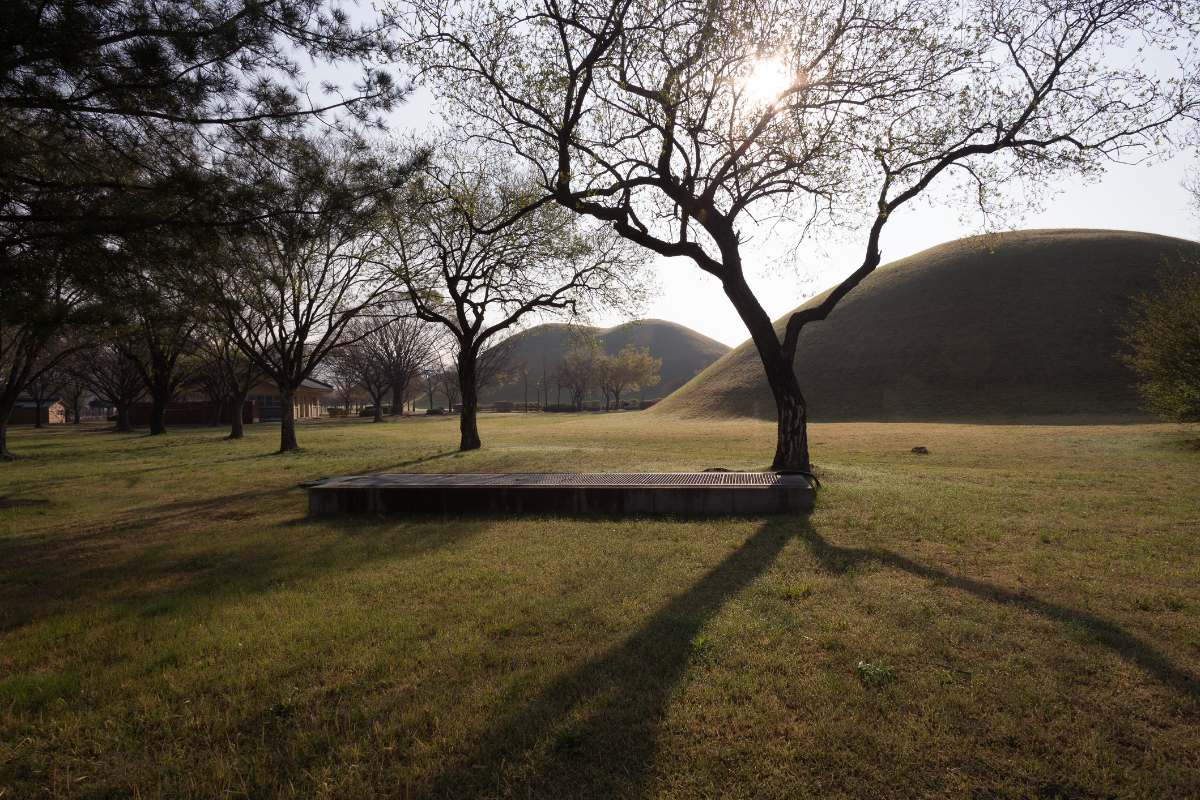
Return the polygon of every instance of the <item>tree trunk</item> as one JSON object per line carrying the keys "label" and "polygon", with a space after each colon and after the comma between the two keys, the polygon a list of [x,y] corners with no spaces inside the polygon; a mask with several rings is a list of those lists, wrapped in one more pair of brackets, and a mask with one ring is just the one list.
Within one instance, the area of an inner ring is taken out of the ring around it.
{"label": "tree trunk", "polygon": [[231,430],[228,439],[240,439],[244,437],[244,433],[243,410],[251,387],[247,386],[243,391],[231,398]]}
{"label": "tree trunk", "polygon": [[281,399],[281,443],[279,453],[285,453],[298,449],[295,428],[294,389],[280,387]]}
{"label": "tree trunk", "polygon": [[463,346],[460,351],[458,362],[462,408],[460,420],[460,451],[467,451],[481,448],[481,440],[479,436],[477,424],[477,411],[478,401],[476,379],[476,354],[471,346]]}
{"label": "tree trunk", "polygon": [[115,409],[116,415],[115,432],[130,432],[132,429],[129,419],[129,404],[117,405]]}
{"label": "tree trunk", "polygon": [[800,390],[793,366],[767,315],[743,279],[740,268],[732,271],[734,276],[723,281],[723,288],[751,334],[776,403],[778,416],[776,452],[771,470],[810,470],[806,423],[806,403]]}
{"label": "tree trunk", "polygon": [[41,402],[39,400],[35,400],[35,417],[34,428],[39,429],[43,427],[40,417],[41,406]]}
{"label": "tree trunk", "polygon": [[384,422],[382,411],[382,399],[385,393],[381,391],[377,397],[373,395],[374,409],[374,417],[372,421],[374,423],[380,423]]}
{"label": "tree trunk", "polygon": [[224,400],[218,397],[214,401],[214,408],[212,416],[210,420],[209,427],[218,427],[220,424],[220,416]]}
{"label": "tree trunk", "polygon": [[398,384],[391,385],[392,401],[390,412],[390,416],[403,416],[403,394],[406,386],[403,387]]}
{"label": "tree trunk", "polygon": [[152,398],[152,408],[150,422],[150,436],[166,434],[165,419],[165,407],[167,403],[167,399],[159,392],[155,392]]}
{"label": "tree trunk", "polygon": [[3,398],[0,402],[0,458],[10,459],[15,457],[7,448],[7,429],[12,409],[15,405],[16,393],[13,391],[11,398]]}

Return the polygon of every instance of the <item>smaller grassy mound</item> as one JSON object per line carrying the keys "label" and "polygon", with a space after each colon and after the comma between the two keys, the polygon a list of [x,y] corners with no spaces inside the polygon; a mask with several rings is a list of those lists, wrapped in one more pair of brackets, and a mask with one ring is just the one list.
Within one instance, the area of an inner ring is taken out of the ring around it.
{"label": "smaller grassy mound", "polygon": [[[697,373],[718,360],[731,350],[728,346],[682,325],[664,320],[644,319],[623,326],[585,329],[596,335],[606,353],[614,355],[629,344],[648,348],[652,357],[663,359],[659,372],[660,382],[647,390],[646,397],[659,397],[691,380]],[[571,341],[570,331],[566,326],[555,324],[538,325],[521,335],[513,359],[528,361],[530,370],[540,379],[543,359],[548,370],[553,370],[558,361],[568,353]],[[524,400],[524,389],[519,383],[502,387],[486,396],[488,400],[510,400],[519,402]]]}
{"label": "smaller grassy mound", "polygon": [[[1120,348],[1117,325],[1127,312],[1131,296],[1153,288],[1164,259],[1182,254],[1200,255],[1198,243],[1151,234],[1116,230],[1033,230],[949,242],[879,268],[843,300],[826,321],[808,325],[800,339],[795,366],[813,421],[970,419],[1057,415],[1135,413],[1139,405],[1132,374],[1113,356]],[[755,348],[748,340],[660,404],[656,412],[690,416],[775,418],[776,409]],[[781,337],[790,312],[774,324]],[[818,305],[827,291],[799,308]]]}

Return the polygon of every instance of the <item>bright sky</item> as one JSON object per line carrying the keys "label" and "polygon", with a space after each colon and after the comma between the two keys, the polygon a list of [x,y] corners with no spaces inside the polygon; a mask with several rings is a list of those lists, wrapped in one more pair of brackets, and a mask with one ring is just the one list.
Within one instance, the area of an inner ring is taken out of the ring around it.
{"label": "bright sky", "polygon": [[[1111,165],[1102,180],[1093,184],[1063,183],[1053,188],[1059,193],[1047,198],[1044,212],[1028,215],[1020,228],[1090,228],[1131,230],[1195,239],[1200,229],[1189,205],[1189,195],[1180,185],[1186,170],[1198,164],[1195,154],[1189,153],[1152,166]],[[677,322],[733,347],[748,339],[745,327],[716,281],[685,259],[660,259],[654,264],[661,290],[643,316]],[[861,263],[865,234],[856,242],[800,249],[800,271],[758,268],[748,259],[746,265],[751,286],[771,318],[776,319],[811,297],[838,283]],[[942,243],[977,233],[977,220],[961,220],[958,209],[932,207],[916,200],[887,223],[880,244],[885,264]],[[435,119],[429,92],[419,89],[394,116],[395,128],[418,132],[428,129]],[[596,321],[603,325],[614,325],[628,320],[615,317]],[[814,255],[822,248],[827,257]]]}

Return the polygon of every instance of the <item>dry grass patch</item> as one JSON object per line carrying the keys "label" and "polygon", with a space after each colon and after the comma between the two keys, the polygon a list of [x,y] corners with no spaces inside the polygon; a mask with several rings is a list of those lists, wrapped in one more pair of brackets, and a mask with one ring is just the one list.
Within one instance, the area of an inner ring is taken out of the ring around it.
{"label": "dry grass patch", "polygon": [[5,467],[0,496],[53,501],[0,511],[0,797],[240,796],[271,797],[863,797],[1182,797],[1200,794],[1200,544],[1200,457],[1168,426],[815,425],[814,453],[825,488],[812,515],[750,519],[425,517],[306,518],[299,482],[318,476],[384,471],[761,469],[770,457],[774,426],[751,421],[701,425],[632,413],[604,416],[486,415],[483,451],[457,455],[454,420],[414,419],[380,426],[354,420],[302,424],[300,454],[273,456],[274,426],[257,426],[239,443],[206,429],[179,430],[162,439],[67,428],[14,432],[12,446],[26,457]]}

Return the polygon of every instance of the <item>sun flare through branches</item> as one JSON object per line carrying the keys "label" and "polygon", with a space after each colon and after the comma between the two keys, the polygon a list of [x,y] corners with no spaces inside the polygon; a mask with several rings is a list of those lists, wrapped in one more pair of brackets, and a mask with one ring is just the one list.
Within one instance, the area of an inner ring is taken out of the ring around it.
{"label": "sun flare through branches", "polygon": [[777,104],[781,97],[792,85],[792,75],[783,60],[776,56],[757,59],[745,79],[743,87],[743,95],[749,103],[755,106],[764,106]]}

